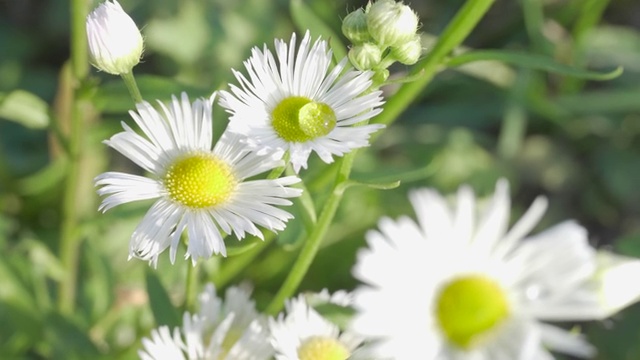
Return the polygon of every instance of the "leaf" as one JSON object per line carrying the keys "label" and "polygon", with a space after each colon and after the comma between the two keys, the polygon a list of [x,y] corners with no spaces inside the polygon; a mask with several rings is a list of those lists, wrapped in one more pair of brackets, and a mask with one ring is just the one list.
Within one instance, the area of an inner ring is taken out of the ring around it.
{"label": "leaf", "polygon": [[7,94],[0,94],[0,118],[4,118],[18,123],[28,128],[35,129],[42,129],[47,128],[50,122],[50,117],[48,111],[48,104],[37,96],[29,92],[22,90],[15,90]]}
{"label": "leaf", "polygon": [[145,274],[148,295],[152,312],[158,325],[166,325],[172,328],[180,325],[180,318],[178,310],[172,303],[166,290],[155,273],[148,269]]}
{"label": "leaf", "polygon": [[[192,100],[198,97],[209,97],[213,91],[182,84],[174,80],[163,77],[150,75],[144,75],[136,77],[136,81],[144,100],[151,102],[158,100],[166,101],[170,99],[172,95],[178,96],[183,91],[187,93]],[[134,104],[123,81],[119,79],[105,83],[98,88],[94,103],[96,107],[104,112],[115,113],[124,113],[134,108]]]}
{"label": "leaf", "polygon": [[343,192],[350,187],[359,186],[367,187],[372,189],[381,190],[388,190],[396,188],[400,185],[400,181],[397,180],[395,181],[384,183],[369,183],[352,180],[348,180],[340,184],[336,189],[337,192]]}
{"label": "leaf", "polygon": [[99,357],[100,353],[95,345],[88,336],[88,331],[82,328],[71,320],[57,313],[51,313],[47,315],[45,323],[45,331],[47,343],[53,346],[51,358],[56,359],[94,359]]}
{"label": "leaf", "polygon": [[580,69],[567,65],[558,63],[551,58],[539,55],[509,51],[497,50],[483,50],[479,51],[470,51],[452,58],[446,63],[450,67],[455,67],[478,61],[498,61],[532,69],[541,70],[573,77],[584,79],[601,81],[614,79],[623,73],[623,68],[619,67],[609,72],[597,72]]}
{"label": "leaf", "polygon": [[309,30],[312,36],[322,36],[322,38],[330,42],[334,57],[338,62],[346,56],[346,46],[342,43],[338,34],[337,34],[326,24],[301,0],[290,0],[290,10],[294,23],[299,30],[303,32]]}

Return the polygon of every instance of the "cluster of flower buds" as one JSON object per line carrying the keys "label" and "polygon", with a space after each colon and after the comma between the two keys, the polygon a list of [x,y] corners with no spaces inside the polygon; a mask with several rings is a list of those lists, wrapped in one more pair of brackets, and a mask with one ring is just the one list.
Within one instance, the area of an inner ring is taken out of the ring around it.
{"label": "cluster of flower buds", "polygon": [[422,51],[420,36],[417,32],[419,19],[416,13],[408,6],[394,0],[379,0],[367,5],[365,9],[360,8],[347,15],[343,21],[342,32],[352,43],[348,56],[352,64],[360,70],[372,70],[376,73],[375,78],[382,82],[388,77],[388,67],[396,61],[407,65],[411,65],[417,62],[421,55]]}

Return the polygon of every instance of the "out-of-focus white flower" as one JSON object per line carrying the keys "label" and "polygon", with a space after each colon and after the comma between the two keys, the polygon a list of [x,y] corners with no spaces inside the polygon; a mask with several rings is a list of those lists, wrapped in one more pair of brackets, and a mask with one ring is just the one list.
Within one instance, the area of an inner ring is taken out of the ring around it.
{"label": "out-of-focus white flower", "polygon": [[103,3],[87,16],[86,29],[89,46],[90,61],[99,70],[116,75],[129,73],[133,67],[139,63],[143,50],[143,38],[132,18],[125,12],[116,0],[111,0]]}
{"label": "out-of-focus white flower", "polygon": [[615,259],[610,255],[602,255],[599,262],[596,250],[588,244],[586,230],[574,222],[567,221],[536,235],[527,237],[544,213],[547,203],[546,198],[539,197],[509,231],[510,203],[507,181],[498,181],[493,199],[479,218],[476,214],[475,196],[467,186],[459,189],[455,210],[435,190],[423,189],[412,192],[410,198],[417,215],[417,224],[406,216],[394,221],[384,217],[379,223],[379,231],[372,231],[367,234],[369,248],[360,252],[353,272],[356,277],[366,283],[354,292],[354,306],[357,311],[353,323],[354,330],[373,340],[376,358],[459,360],[537,360],[554,359],[547,349],[589,358],[596,350],[579,335],[546,323],[546,321],[578,321],[602,319],[638,299],[640,288],[627,282],[640,273],[639,260]]}
{"label": "out-of-focus white flower", "polygon": [[[269,319],[269,326],[271,333],[271,342],[275,349],[275,359],[280,360],[308,360],[327,359],[334,360],[359,359],[357,348],[362,344],[363,338],[348,331],[342,331],[334,324],[324,318],[310,306],[305,297],[303,295],[291,300],[286,304],[286,317],[283,313],[276,319]],[[335,297],[324,292],[314,296],[316,301],[333,303],[333,299],[343,303],[347,297],[346,293],[341,292]]]}
{"label": "out-of-focus white flower", "polygon": [[371,78],[374,73],[351,70],[344,71],[347,62],[346,58],[331,69],[332,55],[325,40],[317,40],[313,45],[308,31],[297,50],[295,33],[288,44],[282,40],[275,40],[276,58],[265,46],[262,51],[258,48],[252,49],[252,56],[244,63],[249,78],[234,70],[239,86],[230,85],[231,92],[221,92],[220,104],[231,114],[229,126],[231,131],[245,135],[249,146],[261,153],[289,151],[292,166],[296,172],[307,167],[307,161],[311,152],[316,152],[325,163],[332,163],[334,155],[341,156],[353,149],[368,146],[369,135],[384,126],[378,125],[352,126],[371,118],[381,111],[379,107],[382,103],[381,91],[367,92],[372,83]]}
{"label": "out-of-focus white flower", "polygon": [[272,180],[266,179],[246,180],[284,164],[274,156],[260,156],[248,150],[242,140],[242,136],[225,131],[214,146],[213,142],[211,109],[213,98],[197,100],[192,104],[184,92],[180,100],[174,97],[169,106],[159,102],[162,112],[145,102],[137,104],[137,112],[129,112],[145,136],[140,135],[123,123],[124,130],[105,142],[151,174],[151,178],[117,172],[103,173],[96,178],[99,195],[107,195],[100,206],[100,210],[105,211],[125,203],[149,199],[157,199],[133,233],[130,244],[130,256],[148,260],[155,266],[160,253],[170,246],[170,260],[174,262],[181,235],[186,230],[189,237],[186,258],[191,257],[194,264],[199,257],[209,258],[213,253],[227,255],[222,235],[234,233],[240,240],[248,233],[263,239],[263,235],[256,225],[275,231],[283,230],[292,215],[278,208],[277,205],[292,205],[288,198],[299,196],[302,190],[288,187],[300,180],[292,176]]}
{"label": "out-of-focus white flower", "polygon": [[234,360],[263,360],[270,359],[273,354],[273,349],[269,342],[269,338],[266,318],[256,312],[254,302],[250,300],[250,292],[238,287],[232,287],[227,290],[224,302],[216,296],[215,289],[212,284],[208,284],[203,292],[199,297],[200,308],[198,313],[193,315],[185,313],[183,317],[183,324],[181,328],[177,328],[171,333],[168,326],[162,326],[152,331],[151,338],[142,339],[143,349],[139,351],[139,355],[142,360],[181,360],[186,359],[193,360],[197,359]]}

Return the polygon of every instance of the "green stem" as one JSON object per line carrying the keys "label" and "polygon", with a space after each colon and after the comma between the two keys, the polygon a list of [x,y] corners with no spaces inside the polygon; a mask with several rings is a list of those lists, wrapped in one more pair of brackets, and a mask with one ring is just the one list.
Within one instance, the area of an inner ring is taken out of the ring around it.
{"label": "green stem", "polygon": [[[438,71],[443,61],[451,52],[455,48],[460,45],[488,10],[495,0],[467,0],[440,36],[432,51],[422,60],[415,65],[412,70],[410,76],[423,71],[423,75],[412,82],[403,84],[396,93],[392,97],[388,99],[381,114],[374,119],[375,123],[389,124],[396,120],[399,116],[411,103],[430,82]],[[373,140],[383,132],[379,132],[372,135]]]}
{"label": "green stem", "polygon": [[196,286],[198,282],[198,275],[197,266],[195,266],[189,261],[186,262],[188,268],[187,269],[186,281],[185,298],[183,306],[183,311],[192,311],[194,307],[196,298]]}
{"label": "green stem", "polygon": [[341,164],[331,193],[325,204],[323,209],[313,230],[309,235],[297,259],[280,289],[265,310],[266,314],[276,315],[282,308],[286,299],[290,298],[295,292],[307,272],[334,217],[343,195],[344,188],[339,185],[348,180],[357,150],[347,154],[340,160]]}
{"label": "green stem", "polygon": [[73,313],[74,308],[77,278],[78,256],[80,241],[78,226],[78,216],[77,205],[82,147],[84,128],[84,117],[86,104],[81,98],[81,86],[88,74],[89,69],[88,56],[88,49],[85,26],[86,17],[88,13],[88,5],[86,0],[71,0],[71,62],[74,81],[74,89],[70,129],[70,134],[68,142],[69,156],[69,163],[62,204],[62,219],[60,238],[60,258],[65,270],[65,274],[60,283],[58,302],[58,307],[61,312],[67,314]]}
{"label": "green stem", "polygon": [[127,73],[121,74],[121,79],[122,78],[132,98],[136,104],[142,102],[143,100],[139,89],[135,80],[135,78],[132,71],[131,71]]}

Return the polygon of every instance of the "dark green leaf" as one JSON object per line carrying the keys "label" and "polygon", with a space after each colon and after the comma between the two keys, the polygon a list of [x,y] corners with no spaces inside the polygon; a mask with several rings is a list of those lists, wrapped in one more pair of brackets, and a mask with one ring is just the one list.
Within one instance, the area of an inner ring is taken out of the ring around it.
{"label": "dark green leaf", "polygon": [[147,291],[152,312],[158,325],[167,325],[171,327],[179,326],[181,321],[179,313],[176,307],[172,303],[166,290],[155,273],[151,270],[147,270],[145,276],[146,277]]}
{"label": "dark green leaf", "polygon": [[50,357],[54,359],[96,359],[100,354],[97,348],[88,336],[88,329],[84,329],[70,319],[62,316],[57,313],[49,313],[46,318],[45,334],[47,339],[47,343],[51,345],[53,354]]}

